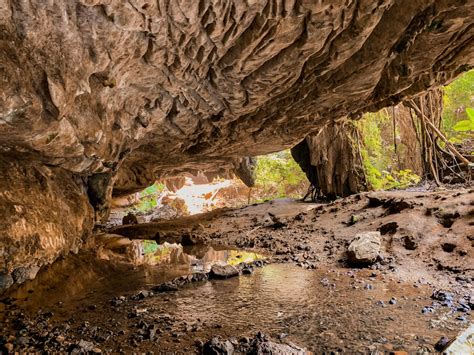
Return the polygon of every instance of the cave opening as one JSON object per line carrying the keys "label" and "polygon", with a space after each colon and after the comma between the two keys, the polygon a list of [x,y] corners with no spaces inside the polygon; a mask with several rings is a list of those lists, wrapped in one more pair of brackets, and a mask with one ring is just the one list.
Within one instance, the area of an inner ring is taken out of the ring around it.
{"label": "cave opening", "polygon": [[344,353],[397,354],[441,352],[451,354],[471,353],[474,269],[474,69],[474,6],[467,1],[401,0],[340,2],[267,0],[138,1],[72,0],[49,2],[0,1],[0,354],[40,352],[84,353],[308,354],[313,353]]}

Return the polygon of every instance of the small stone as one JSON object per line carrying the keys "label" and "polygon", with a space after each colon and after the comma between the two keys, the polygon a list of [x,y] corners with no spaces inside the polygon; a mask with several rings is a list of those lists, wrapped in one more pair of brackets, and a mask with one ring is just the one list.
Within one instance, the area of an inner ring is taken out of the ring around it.
{"label": "small stone", "polygon": [[403,238],[404,246],[407,250],[416,250],[418,247],[418,238],[412,235],[407,235]]}
{"label": "small stone", "polygon": [[242,274],[246,274],[248,275],[253,273],[253,268],[251,267],[244,267],[246,268],[242,269]]}
{"label": "small stone", "polygon": [[362,217],[359,215],[351,215],[350,219],[348,224],[351,225],[353,225],[361,220]]}
{"label": "small stone", "polygon": [[381,235],[392,234],[393,234],[397,231],[398,227],[399,227],[397,222],[389,222],[379,227],[378,230],[380,231]]}
{"label": "small stone", "polygon": [[449,339],[447,337],[443,336],[444,337],[441,337],[435,345],[434,347],[435,349],[436,350],[440,352],[444,350],[448,344],[449,343]]}
{"label": "small stone", "polygon": [[239,270],[235,267],[231,265],[220,265],[216,264],[212,266],[209,274],[209,278],[216,279],[224,279],[232,277],[240,275],[239,274]]}
{"label": "small stone", "polygon": [[204,342],[200,339],[196,339],[194,342],[195,346],[199,348],[202,348],[204,346]]}
{"label": "small stone", "polygon": [[154,292],[164,292],[177,291],[178,289],[177,285],[169,281],[158,285],[152,288]]}
{"label": "small stone", "polygon": [[153,293],[149,291],[145,290],[143,290],[137,293],[137,294],[130,297],[131,300],[142,300],[153,295]]}
{"label": "small stone", "polygon": [[192,281],[195,282],[206,281],[208,278],[208,274],[206,273],[201,273],[197,272],[199,273],[193,273],[192,276]]}
{"label": "small stone", "polygon": [[95,348],[95,346],[92,342],[83,340],[81,339],[77,345],[75,347],[76,350],[79,350],[79,352],[84,351],[86,352],[91,351]]}
{"label": "small stone", "polygon": [[138,224],[138,218],[131,212],[130,212],[125,216],[123,217],[122,222],[123,225],[127,225]]}
{"label": "small stone", "polygon": [[217,337],[213,337],[211,340],[204,344],[203,348],[202,349],[202,353],[205,355],[226,354],[230,354],[229,355],[234,353],[234,347],[230,341],[226,340],[222,340],[221,338]]}
{"label": "small stone", "polygon": [[4,346],[8,353],[14,352],[13,351],[13,349],[14,347],[12,343],[6,343]]}
{"label": "small stone", "polygon": [[157,327],[156,325],[152,325],[148,328],[147,335],[147,339],[152,340],[155,338],[157,331]]}
{"label": "small stone", "polygon": [[442,250],[448,253],[450,253],[454,251],[457,246],[455,246],[457,245],[452,243],[446,242],[441,245]]}
{"label": "small stone", "polygon": [[432,293],[431,298],[440,301],[453,301],[454,297],[453,294],[447,291],[441,290],[436,290]]}
{"label": "small stone", "polygon": [[395,297],[393,297],[389,300],[389,304],[394,305],[398,302],[397,301]]}
{"label": "small stone", "polygon": [[433,313],[434,312],[434,308],[429,306],[425,306],[425,308],[424,306],[421,312],[423,314]]}

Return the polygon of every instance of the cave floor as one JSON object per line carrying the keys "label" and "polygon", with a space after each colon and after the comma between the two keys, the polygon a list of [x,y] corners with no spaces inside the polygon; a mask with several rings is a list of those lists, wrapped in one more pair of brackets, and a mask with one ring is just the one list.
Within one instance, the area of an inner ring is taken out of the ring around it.
{"label": "cave floor", "polygon": [[[6,295],[0,303],[3,343],[10,350],[91,351],[100,352],[200,352],[202,344],[216,336],[229,340],[237,350],[248,349],[259,331],[277,343],[295,344],[292,349],[303,348],[316,353],[327,352],[359,353],[400,351],[413,352],[434,351],[434,345],[443,336],[451,339],[471,324],[470,309],[473,305],[472,283],[473,279],[474,191],[465,189],[428,192],[404,191],[363,193],[328,204],[308,204],[295,201],[279,200],[232,210],[222,210],[175,220],[115,228],[107,232],[133,238],[156,239],[161,243],[182,243],[188,255],[214,255],[208,262],[219,260],[230,250],[244,250],[266,255],[266,265],[247,275],[226,279],[190,283],[173,292],[147,293],[153,286],[188,273],[191,268],[185,263],[158,265],[136,265],[115,260],[101,260],[96,257],[97,247],[57,261],[37,276]],[[382,231],[382,259],[371,265],[357,268],[347,262],[347,246],[357,232]]]}

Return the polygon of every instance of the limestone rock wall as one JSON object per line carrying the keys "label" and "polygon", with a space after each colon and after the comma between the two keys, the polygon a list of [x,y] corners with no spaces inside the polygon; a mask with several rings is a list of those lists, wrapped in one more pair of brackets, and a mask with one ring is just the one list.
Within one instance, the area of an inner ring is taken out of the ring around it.
{"label": "limestone rock wall", "polygon": [[99,0],[34,1],[0,0],[0,146],[31,153],[35,159],[79,173],[93,174],[123,170],[116,186],[118,190],[122,181],[138,185],[153,178],[142,176],[189,165],[228,167],[233,157],[254,156],[292,146],[311,130],[315,130],[328,120],[385,106],[430,87],[449,80],[474,63],[472,54],[474,6],[470,1],[425,0],[293,1],[271,0],[244,1],[190,0],[129,1]]}
{"label": "limestone rock wall", "polygon": [[54,261],[57,257],[79,249],[93,228],[93,210],[90,204],[82,181],[69,172],[61,168],[51,168],[35,163],[29,163],[22,159],[0,156],[0,291],[14,282],[22,283],[26,278],[34,277],[40,266],[46,265]]}
{"label": "limestone rock wall", "polygon": [[[55,210],[58,242],[44,248],[71,249],[81,234],[85,216],[89,216],[84,190],[99,219],[106,216],[111,195],[123,195],[145,187],[157,178],[185,170],[210,170],[218,173],[238,169],[242,157],[259,155],[290,147],[331,120],[350,114],[354,115],[392,105],[407,97],[450,80],[473,65],[474,2],[464,0],[358,0],[354,1],[214,0],[58,0],[40,1],[0,0],[0,154],[5,158],[21,155],[28,161],[11,161],[21,170],[30,164],[52,171],[51,187],[57,196],[45,196],[34,214],[39,221],[48,204],[48,211]],[[13,237],[21,245],[3,254],[6,258],[22,260],[29,254],[23,252],[35,228],[39,228],[40,239],[52,240],[48,231],[32,220],[22,236]],[[24,194],[29,201],[41,199],[39,180],[27,172],[14,184],[37,186]],[[21,214],[10,200],[3,196],[5,231]],[[62,188],[78,178],[85,185],[60,193]],[[72,208],[72,201],[79,202],[85,211],[58,211],[65,206]],[[17,189],[5,178],[1,179],[2,190]],[[2,237],[1,250],[10,248],[12,239]],[[70,213],[74,215],[75,227],[68,227]]]}

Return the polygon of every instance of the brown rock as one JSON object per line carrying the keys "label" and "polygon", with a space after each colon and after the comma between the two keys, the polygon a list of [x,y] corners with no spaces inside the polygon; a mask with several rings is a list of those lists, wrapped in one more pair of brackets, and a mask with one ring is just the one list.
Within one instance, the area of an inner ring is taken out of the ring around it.
{"label": "brown rock", "polygon": [[212,266],[210,271],[209,278],[216,279],[224,279],[232,277],[240,275],[239,274],[239,270],[235,267],[231,265],[220,265],[216,264]]}
{"label": "brown rock", "polygon": [[137,217],[133,213],[129,212],[128,214],[123,217],[122,222],[123,225],[130,225],[137,224],[139,223]]}

